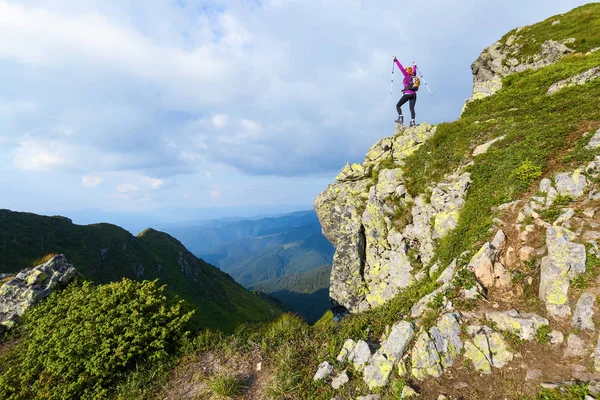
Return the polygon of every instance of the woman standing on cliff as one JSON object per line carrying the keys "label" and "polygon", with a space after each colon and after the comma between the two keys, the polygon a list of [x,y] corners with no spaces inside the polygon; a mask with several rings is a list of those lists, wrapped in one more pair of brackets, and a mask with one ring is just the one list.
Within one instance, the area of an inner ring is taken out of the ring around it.
{"label": "woman standing on cliff", "polygon": [[416,92],[418,89],[418,85],[415,86],[417,69],[416,63],[413,63],[413,66],[405,69],[394,55],[393,59],[404,76],[403,84],[404,86],[403,94],[404,94],[397,104],[396,107],[399,117],[395,122],[401,124],[403,123],[403,118],[401,106],[408,102],[411,114],[410,126],[415,126],[415,105],[417,97]]}

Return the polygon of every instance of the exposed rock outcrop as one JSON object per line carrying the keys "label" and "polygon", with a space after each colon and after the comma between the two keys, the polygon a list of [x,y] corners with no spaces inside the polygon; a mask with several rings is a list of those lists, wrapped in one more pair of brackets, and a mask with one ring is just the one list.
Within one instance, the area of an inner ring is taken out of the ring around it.
{"label": "exposed rock outcrop", "polygon": [[13,327],[24,313],[28,309],[40,300],[48,296],[60,285],[65,285],[71,281],[76,273],[75,269],[66,259],[63,255],[56,255],[48,261],[35,267],[26,269],[17,274],[13,279],[3,284],[0,288],[0,334]]}

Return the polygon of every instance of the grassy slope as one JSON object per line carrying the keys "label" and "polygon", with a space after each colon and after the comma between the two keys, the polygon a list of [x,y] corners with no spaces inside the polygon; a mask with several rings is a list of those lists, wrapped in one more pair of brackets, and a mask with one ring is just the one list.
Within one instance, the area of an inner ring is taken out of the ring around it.
{"label": "grassy slope", "polygon": [[[458,166],[469,161],[474,147],[498,136],[507,135],[503,141],[492,146],[488,152],[478,157],[474,166],[470,168],[473,180],[457,228],[439,243],[437,257],[445,264],[465,250],[472,250],[489,237],[494,215],[493,207],[517,199],[540,182],[519,179],[513,172],[527,160],[540,168],[544,176],[583,165],[594,157],[594,152],[583,149],[588,140],[581,135],[585,131],[595,131],[600,125],[600,79],[588,84],[563,90],[554,96],[546,96],[546,91],[551,84],[600,64],[600,52],[589,55],[572,55],[554,65],[535,71],[528,71],[505,78],[503,89],[493,96],[470,103],[462,117],[457,121],[440,125],[433,137],[405,162],[405,176],[411,177],[408,188],[412,195],[427,192],[427,188]],[[277,321],[260,327],[249,327],[216,344],[204,337],[197,351],[217,346],[243,354],[256,346],[266,349],[264,354],[276,371],[269,385],[268,394],[271,398],[328,399],[338,394],[348,398],[368,392],[360,374],[354,374],[350,367],[351,382],[335,393],[327,382],[313,382],[312,377],[320,363],[326,360],[336,365],[335,359],[346,338],[379,340],[386,327],[396,322],[409,311],[413,303],[435,288],[435,283],[425,279],[420,285],[410,288],[385,305],[361,314],[352,315],[334,324],[330,311],[312,327],[287,315]],[[560,19],[561,23],[549,30],[547,21],[520,31],[524,35],[535,35],[537,50],[544,40],[576,37],[577,51],[584,52],[600,44],[600,4],[596,3],[578,8],[567,14],[550,20]],[[381,390],[382,398],[399,398],[405,380],[394,374],[388,387]]]}
{"label": "grassy slope", "polygon": [[253,288],[258,289],[271,295],[289,307],[295,312],[302,316],[309,323],[315,323],[329,308],[329,284],[331,268],[328,264],[309,271],[293,275],[289,275],[278,278],[260,282],[254,285]]}
{"label": "grassy slope", "polygon": [[150,229],[135,237],[119,227],[108,224],[98,224],[82,226],[72,224],[69,219],[61,217],[46,217],[28,213],[18,213],[0,209],[0,272],[16,272],[31,265],[37,259],[49,253],[63,253],[83,275],[99,283],[106,283],[126,277],[138,280],[157,278],[168,285],[168,291],[186,300],[197,309],[192,321],[196,326],[215,328],[231,331],[241,322],[269,319],[280,312],[277,307],[246,290],[238,284],[228,275],[192,255],[180,242],[166,234]]}

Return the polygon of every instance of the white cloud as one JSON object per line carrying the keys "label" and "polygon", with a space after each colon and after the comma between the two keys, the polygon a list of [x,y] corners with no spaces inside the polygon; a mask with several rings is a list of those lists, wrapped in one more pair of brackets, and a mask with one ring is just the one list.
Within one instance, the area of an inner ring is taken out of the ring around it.
{"label": "white cloud", "polygon": [[213,189],[209,191],[209,195],[212,199],[213,201],[217,201],[222,198],[223,193],[221,189],[219,188],[213,188]]}
{"label": "white cloud", "polygon": [[212,119],[213,126],[217,128],[221,128],[227,125],[228,120],[228,116],[223,114],[220,114],[213,116]]}
{"label": "white cloud", "polygon": [[138,191],[139,189],[136,185],[128,183],[125,183],[117,185],[116,189],[119,193],[123,193],[124,194]]}
{"label": "white cloud", "polygon": [[102,177],[90,175],[86,175],[81,177],[81,184],[86,187],[95,187],[97,186],[104,181],[104,178]]}
{"label": "white cloud", "polygon": [[165,181],[160,179],[148,177],[145,177],[144,180],[152,189],[158,189],[162,187],[165,182]]}
{"label": "white cloud", "polygon": [[261,127],[259,123],[255,121],[244,119],[241,122],[242,127],[246,130],[254,132],[257,132],[261,130]]}
{"label": "white cloud", "polygon": [[57,168],[63,167],[69,164],[68,160],[66,156],[64,147],[62,144],[54,142],[44,143],[32,140],[24,140],[14,152],[14,163],[17,168],[25,170],[42,171],[53,170]]}

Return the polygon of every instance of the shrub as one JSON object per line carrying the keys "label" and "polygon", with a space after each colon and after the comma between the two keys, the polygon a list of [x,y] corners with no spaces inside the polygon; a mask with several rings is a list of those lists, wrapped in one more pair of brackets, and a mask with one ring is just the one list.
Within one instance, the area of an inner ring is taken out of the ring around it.
{"label": "shrub", "polygon": [[543,325],[537,330],[536,335],[536,339],[538,343],[543,344],[548,344],[550,341],[550,336],[551,330],[549,326],[547,325]]}
{"label": "shrub", "polygon": [[529,159],[526,159],[519,167],[515,169],[513,173],[523,187],[527,187],[532,181],[541,177],[541,167],[533,164]]}
{"label": "shrub", "polygon": [[24,333],[20,342],[12,352],[1,361],[0,398],[7,399],[37,398],[70,399],[74,398],[87,399],[110,398],[119,383],[127,380],[129,374],[140,366],[146,369],[162,365],[170,359],[176,348],[187,334],[185,327],[192,313],[183,313],[181,302],[168,304],[163,293],[165,287],[157,287],[155,282],[147,281],[140,283],[125,279],[119,282],[96,286],[88,282],[71,284],[63,291],[54,293],[46,300],[27,313],[24,318]]}

